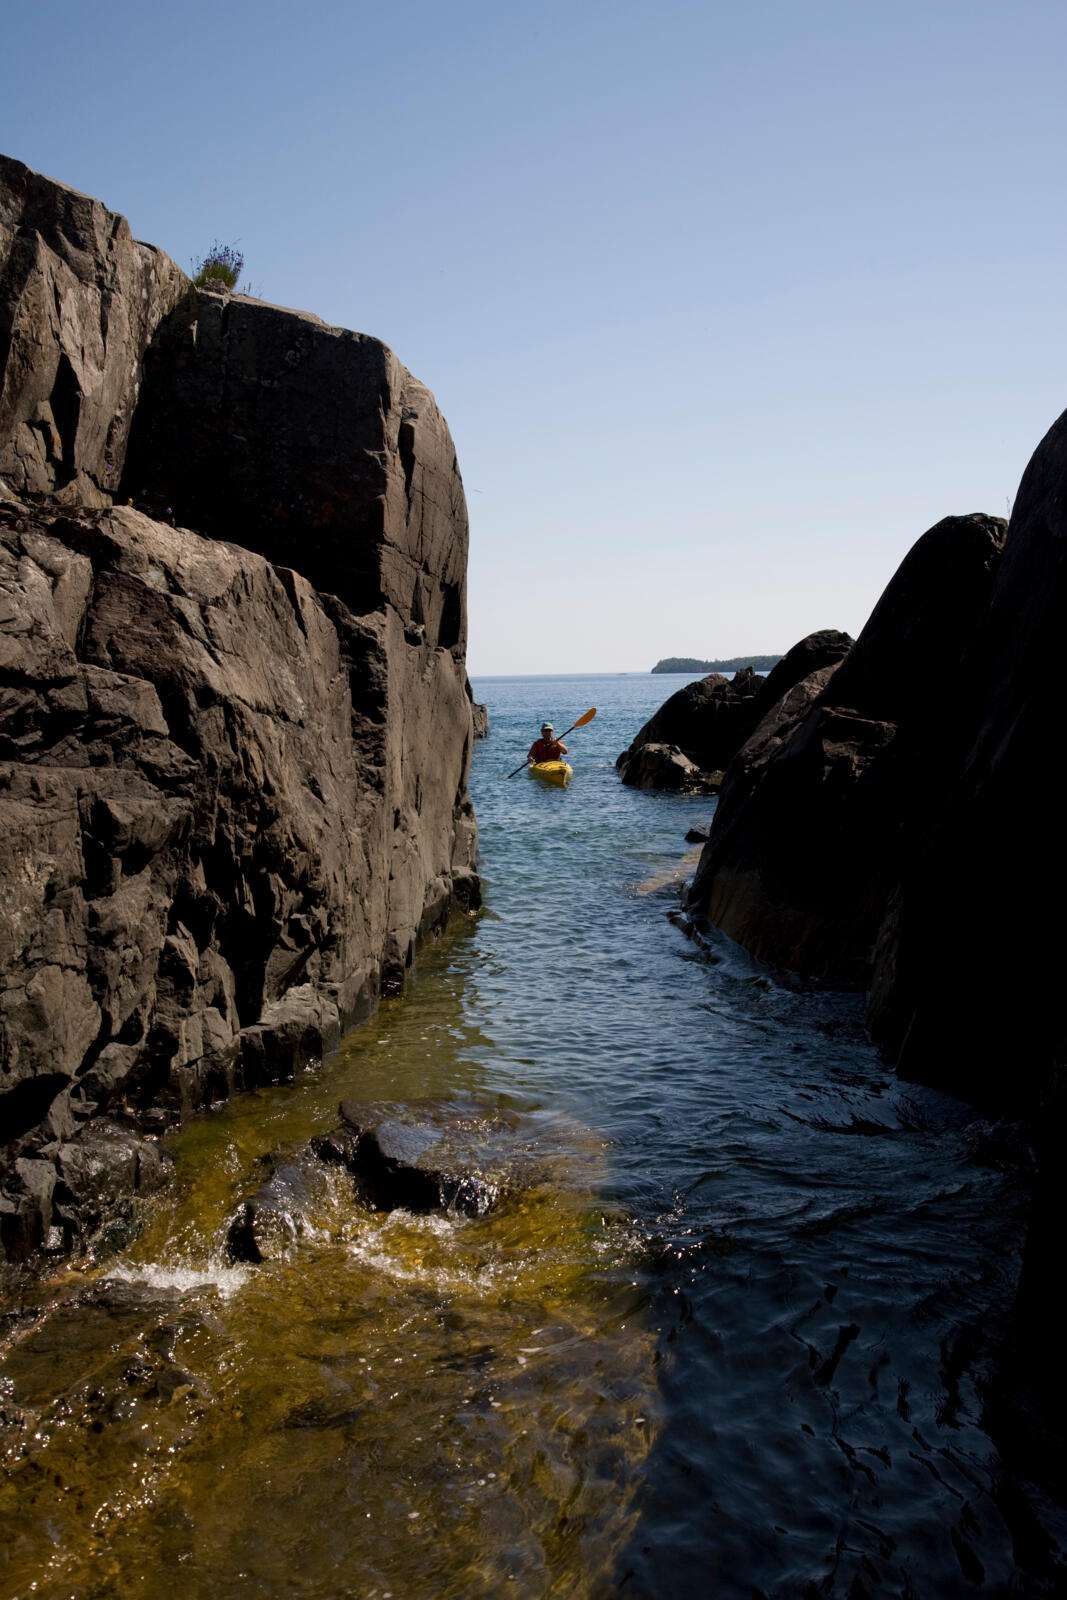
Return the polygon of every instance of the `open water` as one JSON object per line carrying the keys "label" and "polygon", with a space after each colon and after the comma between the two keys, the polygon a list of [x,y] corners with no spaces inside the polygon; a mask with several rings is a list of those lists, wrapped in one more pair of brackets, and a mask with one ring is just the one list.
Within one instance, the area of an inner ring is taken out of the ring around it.
{"label": "open water", "polygon": [[[616,781],[613,759],[680,676],[476,680],[493,725],[473,764],[487,908],[425,953],[413,983],[320,1069],[199,1118],[172,1139],[179,1179],[131,1242],[10,1307],[0,1330],[0,1595],[21,1596],[479,1600],[483,1597],[910,1597],[1062,1594],[1057,1511],[1003,1462],[987,1422],[994,1369],[1015,1288],[1027,1187],[1011,1141],[953,1098],[895,1081],[865,1040],[859,1000],[787,986],[722,940],[697,945],[676,919],[687,828],[707,824],[714,801],[630,792]],[[537,1181],[486,1219],[466,1220],[365,1212],[342,1184],[325,1184],[307,1231],[283,1262],[228,1266],[221,1245],[228,1216],[264,1173],[263,1160],[333,1125],[339,1099],[449,1102],[474,1126],[506,1123],[533,1163]],[[505,777],[547,716],[560,729],[593,703],[600,715],[570,741],[576,778],[567,792]]]}

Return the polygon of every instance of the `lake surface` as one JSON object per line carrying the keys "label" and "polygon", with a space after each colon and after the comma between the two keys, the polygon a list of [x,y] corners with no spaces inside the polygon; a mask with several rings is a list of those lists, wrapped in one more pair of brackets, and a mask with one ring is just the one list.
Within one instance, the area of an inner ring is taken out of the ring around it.
{"label": "lake surface", "polygon": [[[291,1596],[410,1600],[500,1596],[898,1597],[1057,1594],[1057,1512],[1005,1468],[984,1420],[993,1362],[1015,1288],[1026,1183],[972,1110],[947,1096],[895,1081],[865,1041],[860,1000],[785,986],[723,940],[697,945],[677,922],[679,879],[693,867],[684,832],[708,822],[714,801],[624,790],[613,759],[683,676],[475,680],[493,727],[476,750],[472,786],[481,829],[486,909],[424,954],[411,988],[296,1084],[242,1097],[176,1134],[177,1183],[121,1253],[42,1290],[36,1316],[14,1307],[0,1345],[0,1514],[7,1536],[0,1591],[11,1596]],[[332,1126],[341,1100],[448,1103],[474,1127],[506,1125],[536,1177],[491,1216],[470,1220],[363,1211],[340,1182],[323,1185],[306,1234],[283,1262],[228,1266],[221,1247],[228,1218],[263,1174],[263,1159]],[[599,717],[569,740],[576,778],[565,792],[509,772],[546,718],[561,729],[593,703]]]}

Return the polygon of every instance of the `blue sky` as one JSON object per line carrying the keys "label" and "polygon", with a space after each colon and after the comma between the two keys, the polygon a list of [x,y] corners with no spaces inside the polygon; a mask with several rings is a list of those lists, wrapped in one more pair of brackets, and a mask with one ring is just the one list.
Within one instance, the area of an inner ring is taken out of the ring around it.
{"label": "blue sky", "polygon": [[816,626],[859,628],[902,554],[926,527],[948,512],[1004,512],[1032,449],[1067,401],[1065,342],[1067,8],[1063,4],[838,0],[735,3],[364,3],[188,0],[178,9],[108,0],[36,0],[6,13],[0,79],[0,149],[103,199],[185,266],[215,239],[239,240],[258,293],[383,338],[435,393],[455,433],[472,516],[470,665],[473,673],[646,669],[660,655],[782,650]]}

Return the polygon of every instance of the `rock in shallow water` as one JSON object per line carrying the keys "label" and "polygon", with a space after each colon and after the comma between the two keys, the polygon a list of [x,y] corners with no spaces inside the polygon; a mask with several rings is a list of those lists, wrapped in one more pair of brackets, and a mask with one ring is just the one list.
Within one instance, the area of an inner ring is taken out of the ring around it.
{"label": "rock in shallow water", "polygon": [[226,1247],[229,1260],[256,1263],[284,1257],[330,1213],[329,1170],[341,1168],[353,1184],[352,1197],[378,1211],[404,1210],[419,1214],[438,1212],[469,1217],[481,1217],[496,1205],[507,1187],[500,1172],[499,1152],[491,1148],[492,1137],[502,1130],[485,1119],[462,1118],[450,1107],[387,1108],[342,1104],[340,1127],[312,1139],[302,1152],[277,1162],[266,1181],[238,1209],[227,1228]]}
{"label": "rock in shallow water", "polygon": [[309,1232],[313,1215],[322,1210],[325,1197],[326,1175],[321,1161],[309,1150],[281,1163],[255,1193],[241,1205],[229,1224],[226,1239],[226,1251],[230,1261],[256,1263],[279,1259],[287,1254],[295,1243]]}
{"label": "rock in shallow water", "polygon": [[477,1149],[469,1128],[448,1119],[436,1122],[394,1115],[379,1117],[368,1109],[344,1103],[341,1107],[342,1121],[353,1136],[346,1164],[369,1202],[378,1210],[406,1209],[416,1212],[445,1211],[470,1216],[484,1215],[500,1196],[500,1183],[477,1171]]}
{"label": "rock in shallow water", "polygon": [[714,793],[723,773],[705,773],[678,746],[650,741],[621,757],[620,775],[627,785],[642,789],[684,793]]}

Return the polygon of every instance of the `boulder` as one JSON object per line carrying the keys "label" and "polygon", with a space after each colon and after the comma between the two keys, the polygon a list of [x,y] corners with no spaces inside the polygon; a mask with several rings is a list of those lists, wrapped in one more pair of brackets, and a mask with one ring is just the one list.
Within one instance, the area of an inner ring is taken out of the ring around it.
{"label": "boulder", "polygon": [[847,657],[855,643],[850,635],[840,630],[827,629],[816,631],[802,638],[773,667],[759,685],[754,710],[756,714],[753,731],[760,721],[773,710],[792,687],[815,673],[837,665]]}
{"label": "boulder", "polygon": [[501,1192],[500,1180],[478,1169],[486,1159],[468,1125],[418,1109],[380,1114],[371,1109],[343,1103],[340,1108],[344,1128],[351,1136],[344,1146],[344,1162],[355,1178],[365,1199],[378,1210],[404,1209],[417,1213],[440,1211],[475,1217],[484,1214],[496,1204]]}
{"label": "boulder", "polygon": [[[683,687],[668,699],[639,732],[628,749],[615,762],[624,783],[639,788],[685,788],[693,792],[716,792],[723,771],[766,713],[794,683],[822,667],[839,661],[853,643],[848,635],[824,629],[797,643],[764,680],[750,668],[738,670],[731,679],[716,673]],[[650,746],[675,748],[699,775],[680,783],[678,765],[657,755],[646,759],[642,752]]]}
{"label": "boulder", "polygon": [[[102,1221],[120,1189],[140,1187],[137,1162],[116,1163],[115,1193],[97,1205],[87,1171],[58,1154],[117,1121],[141,1138],[242,1085],[275,1081],[316,1060],[385,993],[399,992],[420,939],[437,933],[454,907],[477,905],[476,830],[466,785],[473,731],[465,667],[467,517],[453,444],[432,397],[380,342],[278,308],[196,292],[176,267],[97,203],[4,160],[0,165],[0,1120],[0,1214],[8,1253],[25,1254],[60,1224],[75,1245]],[[110,503],[116,481],[160,515]],[[71,1191],[57,1222],[59,1184]]]}
{"label": "boulder", "polygon": [[488,737],[490,729],[488,707],[483,704],[472,701],[473,735],[475,739],[482,739]]}
{"label": "boulder", "polygon": [[840,664],[820,669],[794,684],[764,718],[728,769],[710,834],[688,899],[691,911],[714,922],[761,960],[817,980],[864,987],[871,971],[872,949],[899,867],[903,821],[924,795],[928,777],[916,753],[946,721],[945,697],[988,601],[1006,526],[1001,519],[976,515],[945,519],[923,535],[902,563],[852,650]]}
{"label": "boulder", "polygon": [[658,742],[648,742],[627,753],[621,773],[624,782],[633,787],[650,790],[691,793],[715,793],[722,777],[721,773],[706,773],[676,746]]}

